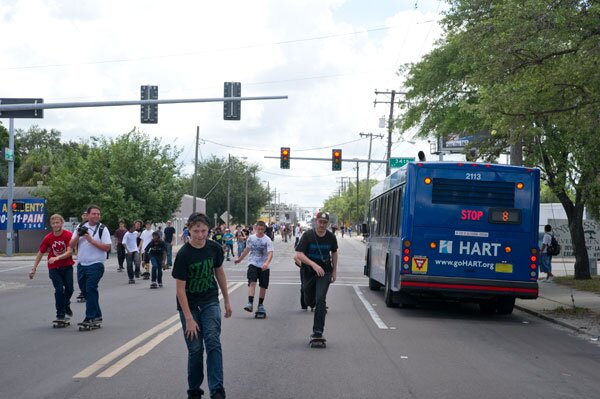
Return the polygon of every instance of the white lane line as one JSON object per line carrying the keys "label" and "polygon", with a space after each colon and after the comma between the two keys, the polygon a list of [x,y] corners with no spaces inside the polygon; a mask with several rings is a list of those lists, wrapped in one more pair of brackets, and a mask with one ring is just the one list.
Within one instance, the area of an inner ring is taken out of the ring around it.
{"label": "white lane line", "polygon": [[[181,328],[181,323],[176,323],[175,325],[155,337],[147,343],[127,355],[114,364],[97,376],[100,378],[108,378],[115,375],[129,365],[138,358],[145,355],[149,352],[164,340],[173,334]],[[237,283],[228,289],[229,294],[245,284],[243,283]],[[174,318],[179,321],[179,314],[175,314]],[[221,293],[219,296],[219,300],[223,299]],[[172,318],[168,320],[174,319]]]}
{"label": "white lane line", "polygon": [[31,267],[31,265],[27,265],[23,266],[16,267],[5,269],[0,270],[0,273],[9,271],[21,269]]}
{"label": "white lane line", "polygon": [[381,329],[388,329],[388,327],[382,320],[376,312],[372,306],[366,299],[363,293],[362,293],[357,285],[353,285],[354,290],[361,301],[370,315],[376,325]]}

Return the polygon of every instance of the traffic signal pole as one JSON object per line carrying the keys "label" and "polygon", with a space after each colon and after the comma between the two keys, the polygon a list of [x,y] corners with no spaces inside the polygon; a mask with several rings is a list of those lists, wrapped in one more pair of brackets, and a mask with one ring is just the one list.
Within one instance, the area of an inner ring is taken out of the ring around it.
{"label": "traffic signal pole", "polygon": [[[7,227],[6,256],[11,257],[13,256],[14,246],[13,217],[13,212],[12,205],[14,198],[14,157],[10,160],[8,160],[8,179],[7,186],[8,184],[7,213]],[[9,118],[9,149],[14,155],[14,118]]]}

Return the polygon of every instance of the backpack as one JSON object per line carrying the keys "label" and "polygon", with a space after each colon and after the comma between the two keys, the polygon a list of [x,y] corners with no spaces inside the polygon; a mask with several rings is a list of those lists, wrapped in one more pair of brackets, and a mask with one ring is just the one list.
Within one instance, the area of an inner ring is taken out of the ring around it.
{"label": "backpack", "polygon": [[[99,235],[100,240],[102,236],[103,231],[107,227],[101,223],[100,222],[99,227],[95,232],[94,230],[94,236],[97,231]],[[106,259],[109,259],[109,257],[111,250],[109,249],[106,253]],[[79,224],[77,228],[78,229],[86,223],[84,222],[83,222]]]}
{"label": "backpack", "polygon": [[550,255],[555,256],[560,254],[561,248],[560,244],[559,244],[554,236],[555,235],[551,235],[551,241],[550,245],[548,245],[547,249],[547,253]]}

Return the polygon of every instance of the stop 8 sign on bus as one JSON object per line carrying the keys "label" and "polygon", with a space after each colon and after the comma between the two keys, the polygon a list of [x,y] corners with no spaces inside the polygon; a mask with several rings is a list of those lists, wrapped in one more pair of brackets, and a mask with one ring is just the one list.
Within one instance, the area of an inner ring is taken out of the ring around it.
{"label": "stop 8 sign on bus", "polygon": [[[18,199],[13,202],[20,202],[24,203],[24,210],[20,211],[13,210],[13,230],[44,230],[46,227],[46,203],[44,199]],[[0,230],[7,230],[7,223],[8,203],[6,199],[1,199],[0,202],[1,211],[0,216]]]}

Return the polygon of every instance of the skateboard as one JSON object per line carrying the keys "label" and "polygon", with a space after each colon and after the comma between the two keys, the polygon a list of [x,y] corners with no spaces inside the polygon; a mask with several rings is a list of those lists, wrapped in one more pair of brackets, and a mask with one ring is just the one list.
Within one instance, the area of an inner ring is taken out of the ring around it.
{"label": "skateboard", "polygon": [[319,338],[310,338],[309,346],[312,348],[326,348],[326,339],[323,337]]}
{"label": "skateboard", "polygon": [[255,318],[258,319],[265,319],[266,317],[266,312],[262,312],[256,311],[255,314]]}
{"label": "skateboard", "polygon": [[53,325],[53,328],[64,328],[70,325],[70,321],[67,319],[61,320],[57,319],[52,321]]}
{"label": "skateboard", "polygon": [[79,329],[79,331],[89,331],[101,328],[101,323],[89,322],[86,323],[82,322],[83,323],[78,323]]}

